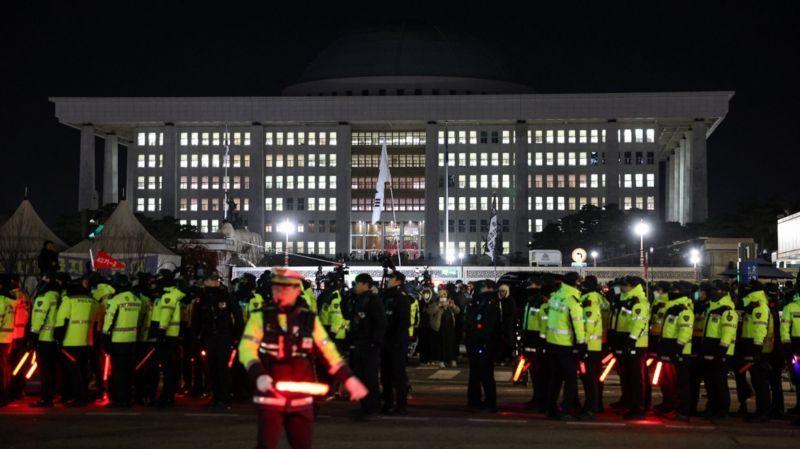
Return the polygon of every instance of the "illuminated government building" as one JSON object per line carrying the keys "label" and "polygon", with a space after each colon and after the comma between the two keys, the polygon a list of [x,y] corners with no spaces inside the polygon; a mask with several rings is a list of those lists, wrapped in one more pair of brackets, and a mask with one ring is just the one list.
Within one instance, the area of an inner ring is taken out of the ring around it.
{"label": "illuminated government building", "polygon": [[[59,122],[80,130],[79,209],[119,201],[119,146],[126,146],[125,196],[138,213],[172,216],[207,233],[216,230],[223,218],[223,193],[226,186],[251,231],[262,232],[268,250],[283,251],[284,238],[277,225],[287,219],[297,227],[290,240],[290,251],[332,257],[338,253],[362,257],[365,252],[394,251],[400,245],[412,258],[444,255],[446,225],[449,229],[450,251],[479,255],[487,231],[492,195],[496,196],[505,254],[526,253],[531,233],[587,204],[645,210],[679,223],[704,221],[707,216],[707,139],[724,118],[733,92],[684,92],[541,94],[529,87],[509,81],[508,71],[482,46],[427,32],[381,32],[361,34],[338,40],[316,57],[298,82],[274,97],[69,97],[51,98]],[[395,200],[388,197],[381,224],[370,221],[382,139],[387,143]],[[95,167],[95,137],[104,139],[103,167]],[[445,200],[445,147],[448,151],[449,199]],[[226,137],[230,143],[229,168],[223,167]],[[445,208],[449,208],[449,222],[445,223]]]}

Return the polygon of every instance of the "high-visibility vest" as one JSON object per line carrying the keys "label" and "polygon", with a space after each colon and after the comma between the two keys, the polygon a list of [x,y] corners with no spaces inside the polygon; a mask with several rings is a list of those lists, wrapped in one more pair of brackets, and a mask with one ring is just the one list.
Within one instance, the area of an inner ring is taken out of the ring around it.
{"label": "high-visibility vest", "polygon": [[54,337],[53,332],[57,317],[58,303],[60,296],[58,291],[50,290],[37,297],[33,305],[31,320],[31,332],[38,335],[38,341],[45,342],[54,342]]}
{"label": "high-visibility vest", "polygon": [[57,314],[56,327],[66,326],[65,335],[63,342],[63,346],[68,347],[82,347],[91,345],[92,340],[90,336],[91,327],[93,323],[93,319],[99,306],[98,302],[88,295],[80,294],[72,296],[67,295],[63,298]]}
{"label": "high-visibility vest", "polygon": [[111,336],[112,343],[136,343],[142,306],[140,301],[131,291],[125,291],[110,298],[107,303],[106,314],[103,329],[103,333]]}
{"label": "high-visibility vest", "polygon": [[0,344],[10,344],[13,340],[13,336],[15,320],[15,312],[17,304],[17,300],[13,297],[0,295]]}
{"label": "high-visibility vest", "polygon": [[587,341],[587,349],[594,352],[601,351],[602,347],[604,331],[602,312],[602,295],[595,291],[582,295],[581,304],[583,310],[584,322],[584,329]]}
{"label": "high-visibility vest", "polygon": [[580,291],[570,285],[562,284],[560,289],[552,296],[548,302],[549,306],[546,333],[546,339],[548,343],[560,346],[572,346],[576,344],[582,344],[586,343],[584,328],[583,313],[579,300],[580,296]]}

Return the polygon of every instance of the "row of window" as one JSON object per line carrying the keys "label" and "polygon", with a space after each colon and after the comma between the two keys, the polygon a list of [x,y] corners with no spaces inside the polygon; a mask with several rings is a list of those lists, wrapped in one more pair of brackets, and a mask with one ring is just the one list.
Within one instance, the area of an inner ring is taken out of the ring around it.
{"label": "row of window", "polygon": [[251,155],[247,154],[237,154],[231,155],[227,163],[224,154],[179,154],[179,166],[182,168],[195,168],[199,167],[206,168],[212,167],[213,168],[227,167],[240,168],[250,168]]}
{"label": "row of window", "polygon": [[[475,211],[479,210],[486,211],[490,210],[490,206],[492,201],[492,197],[448,197],[448,209],[452,211]],[[498,202],[496,206],[498,210],[511,210],[511,197],[504,196],[497,198]],[[439,210],[442,211],[444,210],[445,197],[439,197]]]}
{"label": "row of window", "polygon": [[562,129],[560,130],[528,130],[527,135],[527,143],[532,143],[539,144],[546,143],[550,144],[557,143],[561,144],[568,143],[572,144],[577,143],[583,144],[590,143],[602,143],[606,141],[606,129],[572,129],[566,130]]}
{"label": "row of window", "polygon": [[[416,190],[425,190],[425,178],[421,177],[392,177],[391,182],[386,184],[387,188],[391,183],[391,187],[395,189]],[[375,190],[377,181],[377,177],[353,177],[351,180],[351,186],[353,190],[366,189],[371,190]]]}
{"label": "row of window", "polygon": [[[251,132],[246,132],[181,132],[179,135],[179,146],[223,146],[232,144],[236,146],[247,146],[251,145]],[[233,138],[231,141],[231,135]]]}
{"label": "row of window", "polygon": [[[450,219],[448,222],[448,231],[451,233],[457,232],[462,233],[468,232],[472,233],[477,232],[486,233],[489,229],[489,219],[483,219],[479,220],[475,219]],[[498,220],[499,231],[505,233],[510,232],[510,221],[507,219]],[[440,230],[442,225],[440,221]]]}
{"label": "row of window", "polygon": [[[424,198],[385,198],[384,205],[384,211],[425,211],[425,202]],[[351,198],[351,211],[360,212],[372,212],[374,205],[374,198],[365,198]]]}
{"label": "row of window", "polygon": [[137,132],[137,146],[163,146],[164,142],[164,132]]}
{"label": "row of window", "polygon": [[[289,241],[287,246],[288,252],[292,253],[294,252],[298,253],[324,255],[334,256],[336,254],[334,241],[325,242],[321,241],[317,242]],[[284,243],[281,239],[276,241],[265,241],[265,250],[268,252],[273,252],[280,253],[284,251]]]}
{"label": "row of window", "polygon": [[[445,242],[440,241],[439,247],[440,254],[451,254],[456,255],[460,254],[469,255],[481,255],[486,253],[484,250],[484,242],[480,241],[451,241],[446,253],[445,250]],[[509,254],[510,250],[510,241],[502,241],[502,250],[503,254]]]}
{"label": "row of window", "polygon": [[353,131],[351,135],[351,146],[378,146],[384,144],[388,146],[422,146],[426,145],[426,133],[423,131]]}
{"label": "row of window", "polygon": [[163,168],[164,164],[164,154],[155,155],[157,154],[147,154],[149,155],[141,154],[137,155],[137,168]]}
{"label": "row of window", "polygon": [[[389,167],[392,168],[400,167],[405,168],[425,168],[425,154],[392,154],[388,156]],[[375,168],[379,167],[380,158],[380,154],[352,154],[351,159],[351,166],[355,168]]]}
{"label": "row of window", "polygon": [[[306,223],[297,223],[295,231],[299,233],[312,233],[316,232],[323,233],[327,232],[334,233],[336,232],[336,221],[332,220],[328,221],[328,226],[326,232],[326,220],[320,220],[318,221],[310,220]],[[273,229],[273,223],[270,221],[265,221],[265,233],[271,233],[278,230],[278,224]]]}
{"label": "row of window", "polygon": [[[476,188],[512,188],[512,176],[507,174],[500,175],[494,174],[492,175],[457,175],[459,177],[451,176],[450,187],[467,188],[475,189]],[[439,183],[440,188],[444,188],[444,178],[440,176]],[[457,178],[457,184],[454,182]]]}
{"label": "row of window", "polygon": [[268,168],[299,167],[319,167],[323,168],[328,167],[336,167],[337,163],[337,156],[335,153],[325,154],[314,154],[309,154],[265,154],[265,166]]}
{"label": "row of window", "polygon": [[[541,166],[573,166],[600,165],[605,164],[605,152],[592,152],[588,153],[584,152],[537,152],[535,153],[528,153],[528,165]],[[617,159],[618,163],[625,165],[655,165],[655,152],[632,152],[628,151],[618,153]],[[533,161],[530,159],[533,154]]]}
{"label": "row of window", "polygon": [[[241,189],[250,189],[250,176],[244,176],[220,177],[218,176],[180,176],[179,189],[184,190],[190,189],[193,190],[200,189],[205,190],[209,189],[216,190],[222,188],[223,190],[232,189],[236,190]],[[220,179],[223,182],[220,184]]]}
{"label": "row of window", "polygon": [[217,232],[219,228],[220,220],[216,219],[209,220],[209,219],[182,219],[178,221],[183,226],[190,225],[196,227],[198,231],[202,233]]}
{"label": "row of window", "polygon": [[137,176],[137,190],[162,190],[162,176],[151,176],[147,177],[143,176]]}
{"label": "row of window", "polygon": [[136,212],[157,212],[162,210],[162,198],[146,197],[138,197],[136,204]]}
{"label": "row of window", "polygon": [[291,211],[295,210],[295,204],[297,211],[336,211],[336,198],[332,197],[308,198],[296,198],[275,198],[267,197],[265,200],[265,211]]}
{"label": "row of window", "polygon": [[329,132],[321,131],[302,131],[294,132],[290,131],[284,132],[275,132],[269,131],[265,133],[265,145],[270,146],[294,146],[296,145],[300,146],[304,145],[313,146],[337,146],[337,133],[333,131]]}
{"label": "row of window", "polygon": [[[605,203],[605,197],[579,197],[549,196],[545,197],[539,196],[534,197],[528,197],[528,210],[538,210],[536,211],[546,210],[550,211],[557,210],[561,211],[566,210],[574,211],[579,210],[584,206],[588,204],[597,207],[602,207]],[[653,198],[653,203],[654,205],[654,196]]]}
{"label": "row of window", "polygon": [[[220,211],[220,206],[223,202],[222,198],[217,197],[213,198],[180,198],[179,203],[179,211],[189,211],[193,212],[198,211]],[[230,198],[237,206],[237,210],[242,211],[249,211],[249,198]]]}
{"label": "row of window", "polygon": [[[606,178],[605,174],[594,174],[588,175],[584,174],[578,175],[573,174],[567,175],[558,174],[560,175],[528,175],[528,188],[596,188],[605,187],[606,182]],[[648,183],[650,179],[651,173],[648,176]]]}
{"label": "row of window", "polygon": [[438,133],[438,145],[453,144],[484,144],[488,143],[499,144],[510,144],[516,142],[516,132],[513,130],[487,131],[467,130],[448,130],[446,133],[447,138],[445,141],[445,131],[441,130]]}
{"label": "row of window", "polygon": [[[461,152],[457,153],[451,153],[447,155],[447,165],[452,167],[457,166],[463,167],[470,166],[510,166],[514,164],[514,154],[509,152],[497,153],[496,152],[490,153],[466,153]],[[441,151],[438,155],[438,167],[445,167],[445,154]]]}
{"label": "row of window", "polygon": [[317,176],[289,175],[287,176],[265,176],[265,188],[268,189],[327,189],[337,189],[337,176]]}

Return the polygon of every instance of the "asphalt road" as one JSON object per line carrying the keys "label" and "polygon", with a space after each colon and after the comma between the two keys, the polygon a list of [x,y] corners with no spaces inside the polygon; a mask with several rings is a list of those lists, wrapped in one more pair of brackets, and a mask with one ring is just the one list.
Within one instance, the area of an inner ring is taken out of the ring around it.
{"label": "asphalt road", "polygon": [[[530,398],[526,388],[511,386],[506,380],[511,373],[498,371],[500,408],[498,415],[472,411],[465,407],[465,370],[438,370],[418,368],[410,370],[413,388],[408,417],[382,417],[366,422],[352,422],[346,414],[355,405],[337,401],[323,403],[315,430],[315,448],[501,448],[567,448],[571,447],[655,449],[765,447],[797,447],[800,430],[784,419],[758,425],[744,423],[741,419],[713,422],[697,418],[687,424],[664,421],[651,417],[644,421],[624,422],[610,412],[600,415],[596,422],[554,422],[522,409],[518,404]],[[59,407],[45,411],[28,408],[27,402],[18,402],[0,410],[0,448],[79,448],[83,449],[138,448],[246,448],[254,446],[255,424],[253,408],[245,403],[237,404],[231,412],[217,413],[208,411],[199,400],[179,398],[178,405],[168,410],[137,408],[120,411],[93,405],[84,409],[66,409]],[[619,391],[614,378],[610,378],[607,390],[607,401],[616,399]],[[794,393],[787,393],[787,406],[792,406]],[[654,402],[660,402],[656,392]]]}

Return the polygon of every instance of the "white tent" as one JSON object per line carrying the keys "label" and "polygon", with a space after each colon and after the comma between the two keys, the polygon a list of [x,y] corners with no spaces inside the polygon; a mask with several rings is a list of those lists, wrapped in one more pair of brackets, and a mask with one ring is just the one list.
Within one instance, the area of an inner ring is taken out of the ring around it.
{"label": "white tent", "polygon": [[9,266],[13,267],[13,271],[20,274],[31,274],[38,273],[37,259],[45,241],[53,241],[57,251],[65,249],[67,245],[49,229],[36,212],[30,202],[26,198],[20,205],[14,213],[0,228],[0,264],[3,271]]}
{"label": "white tent", "polygon": [[64,260],[66,271],[75,274],[79,274],[84,272],[90,259],[90,252],[96,257],[101,250],[118,260],[126,264],[125,272],[132,274],[142,271],[152,273],[161,268],[174,269],[180,265],[180,257],[168,249],[151,235],[147,231],[134,215],[127,202],[122,200],[109,218],[103,224],[103,228],[98,237],[91,241],[87,239],[61,253],[60,257]]}

